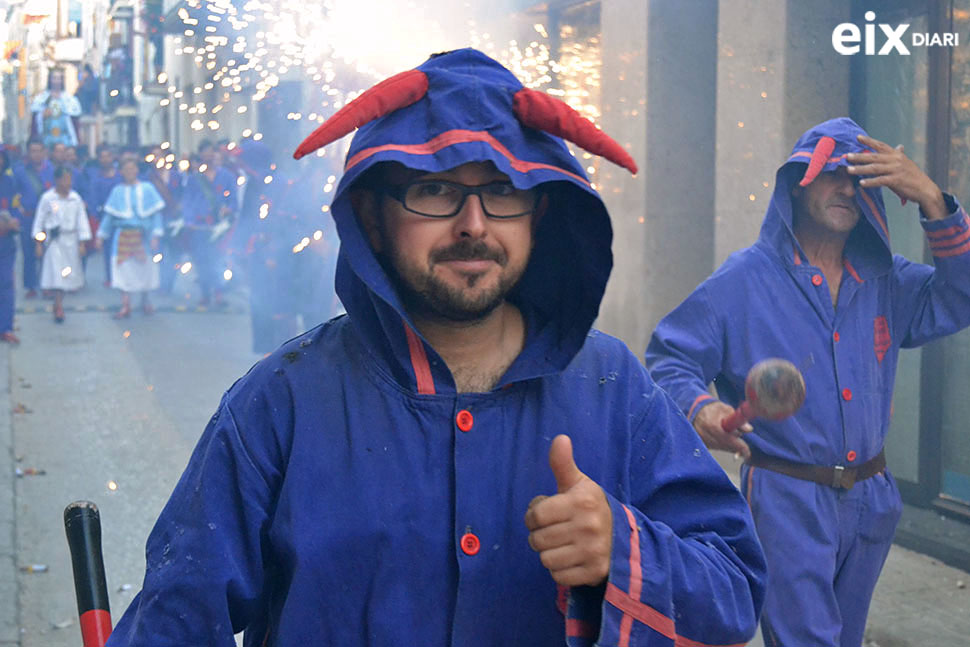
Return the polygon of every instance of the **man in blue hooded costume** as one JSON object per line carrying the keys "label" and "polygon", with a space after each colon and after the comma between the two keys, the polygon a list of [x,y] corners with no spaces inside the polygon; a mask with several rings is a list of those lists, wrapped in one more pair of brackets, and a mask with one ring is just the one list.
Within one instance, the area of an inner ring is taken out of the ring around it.
{"label": "man in blue hooded costume", "polygon": [[[903,150],[871,138],[853,121],[840,117],[806,131],[777,175],[774,193],[756,244],[736,253],[659,324],[647,348],[646,363],[654,379],[672,396],[709,447],[738,452],[747,458],[741,470],[742,488],[750,504],[768,560],[769,580],[762,625],[766,646],[860,647],[869,604],[902,510],[899,492],[886,464],[883,447],[891,416],[893,387],[899,349],[915,347],[970,325],[970,220],[964,210],[907,157]],[[754,420],[753,432],[743,440],[720,425],[745,396],[745,376],[756,362],[773,357],[788,359],[804,373],[806,402],[793,417],[780,421]],[[917,204],[936,267],[913,263],[891,252],[881,187]],[[717,387],[718,401],[707,390],[712,379]]]}
{"label": "man in blue hooded costume", "polygon": [[148,540],[145,585],[117,627],[108,645],[232,645],[232,633],[245,630],[247,646],[348,645],[738,645],[753,635],[761,603],[763,560],[746,504],[673,404],[621,342],[591,329],[611,267],[611,229],[604,205],[561,139],[535,127],[549,127],[635,171],[624,150],[557,99],[523,87],[508,71],[479,52],[467,49],[442,54],[367,91],[321,126],[297,151],[298,158],[358,127],[332,209],[341,241],[336,284],[348,312],[292,340],[263,360],[228,391]]}

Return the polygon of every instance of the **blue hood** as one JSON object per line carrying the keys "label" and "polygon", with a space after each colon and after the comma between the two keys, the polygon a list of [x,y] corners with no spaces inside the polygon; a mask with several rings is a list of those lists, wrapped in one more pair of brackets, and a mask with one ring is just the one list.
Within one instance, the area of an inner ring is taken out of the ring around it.
{"label": "blue hood", "polygon": [[[836,171],[837,167],[850,165],[846,158],[847,153],[871,152],[857,140],[857,136],[868,134],[850,118],[837,118],[822,123],[810,129],[798,139],[788,159],[777,171],[774,192],[763,222],[757,246],[769,249],[788,266],[795,264],[795,251],[804,259],[805,255],[794,236],[791,193],[805,175],[808,163],[821,139],[827,137],[835,140],[835,147],[822,168],[822,172]],[[863,215],[846,244],[845,257],[861,279],[867,279],[886,274],[892,269],[892,257],[886,214],[880,188],[868,189],[857,187],[856,201]]]}
{"label": "blue hood", "polygon": [[[606,208],[581,167],[560,138],[521,125],[512,112],[513,95],[523,86],[506,68],[476,50],[464,49],[433,56],[418,68],[428,77],[428,92],[420,101],[363,125],[355,134],[331,209],[341,243],[336,276],[336,291],[366,346],[389,366],[396,381],[408,390],[423,393],[454,393],[454,382],[444,362],[417,333],[389,279],[375,255],[353,211],[349,195],[355,181],[375,164],[392,161],[427,172],[441,172],[469,162],[491,162],[519,188],[531,188],[542,184],[551,202],[537,229],[534,250],[523,278],[509,298],[521,308],[528,324],[526,347],[497,386],[563,371],[582,346],[598,312],[612,264],[611,242],[612,232]],[[433,390],[418,386],[418,378],[430,370]]]}

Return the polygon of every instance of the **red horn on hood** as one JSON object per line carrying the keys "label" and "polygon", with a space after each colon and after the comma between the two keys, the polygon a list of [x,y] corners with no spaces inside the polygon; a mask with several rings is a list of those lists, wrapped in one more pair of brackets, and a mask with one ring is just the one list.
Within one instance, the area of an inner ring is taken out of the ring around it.
{"label": "red horn on hood", "polygon": [[635,174],[638,169],[632,157],[614,140],[566,103],[543,92],[528,88],[522,88],[514,94],[513,110],[520,122],[526,126],[544,131],[572,142],[589,152],[603,157]]}
{"label": "red horn on hood", "polygon": [[409,106],[424,97],[428,89],[428,79],[423,71],[412,69],[388,78],[369,89],[339,110],[305,139],[294,152],[293,157],[299,159],[340,138],[367,123],[401,108]]}
{"label": "red horn on hood", "polygon": [[836,143],[834,139],[827,136],[823,136],[816,145],[806,171],[798,186],[804,187],[811,183],[819,174],[827,162],[835,148]]}

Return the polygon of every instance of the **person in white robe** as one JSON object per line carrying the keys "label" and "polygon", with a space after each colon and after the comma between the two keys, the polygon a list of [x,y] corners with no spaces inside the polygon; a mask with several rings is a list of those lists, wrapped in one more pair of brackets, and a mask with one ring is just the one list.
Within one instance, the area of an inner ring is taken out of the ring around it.
{"label": "person in white robe", "polygon": [[99,241],[109,241],[112,261],[111,272],[111,286],[122,291],[121,307],[114,317],[119,318],[129,317],[131,310],[131,293],[139,291],[142,295],[142,308],[146,315],[154,312],[149,297],[150,291],[159,288],[159,244],[163,231],[162,212],[166,204],[152,183],[138,180],[138,163],[130,159],[123,162],[119,170],[124,181],[112,188],[103,209],[103,218],[97,233]]}
{"label": "person in white robe", "polygon": [[63,296],[65,291],[74,291],[84,286],[84,277],[81,260],[85,250],[85,241],[91,240],[92,236],[83,200],[77,192],[72,189],[72,170],[64,166],[54,169],[54,187],[46,191],[39,200],[32,228],[36,255],[42,258],[40,283],[43,290],[53,290],[55,299],[53,311],[55,321],[59,323],[64,321]]}

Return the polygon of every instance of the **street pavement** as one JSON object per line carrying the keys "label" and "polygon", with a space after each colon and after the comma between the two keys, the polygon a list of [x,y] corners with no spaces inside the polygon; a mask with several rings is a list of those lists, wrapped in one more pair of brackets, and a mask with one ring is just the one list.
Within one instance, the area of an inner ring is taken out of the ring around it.
{"label": "street pavement", "polygon": [[[151,318],[136,311],[129,320],[115,321],[108,316],[118,303],[118,295],[102,286],[96,269],[92,269],[93,284],[66,299],[67,320],[59,326],[52,321],[49,301],[25,301],[18,295],[17,331],[23,343],[15,349],[0,343],[0,647],[72,647],[80,642],[69,555],[63,531],[62,512],[67,503],[79,499],[93,500],[101,509],[105,563],[113,618],[116,622],[138,590],[144,573],[144,542],[221,395],[259,357],[251,353],[244,292],[230,293],[228,308],[197,310],[191,276],[179,278],[172,297],[154,297],[158,312]],[[873,600],[865,647],[956,647],[970,645],[970,574],[946,566],[926,556],[894,546]],[[737,471],[730,457],[718,456],[730,474]],[[44,470],[43,474],[15,476],[15,470]],[[44,573],[22,571],[33,564],[46,566]],[[760,635],[750,645],[762,646]]]}
{"label": "street pavement", "polygon": [[[109,316],[119,303],[118,293],[102,287],[96,265],[88,266],[94,280],[82,292],[66,297],[66,322],[55,325],[46,300],[18,300],[17,332],[23,343],[18,347],[0,346],[0,441],[3,445],[0,517],[0,644],[27,647],[72,647],[80,642],[71,566],[62,521],[63,508],[74,499],[95,501],[101,512],[105,565],[113,619],[117,621],[140,587],[144,572],[144,544],[150,529],[180,475],[201,432],[218,405],[222,393],[260,357],[250,352],[249,323],[241,291],[230,293],[228,306],[217,310],[195,308],[198,296],[189,276],[180,278],[172,297],[155,296],[156,314],[147,317],[137,308],[129,319],[115,321]],[[24,572],[31,565],[42,565],[44,572]],[[15,477],[17,468],[27,474]]]}

